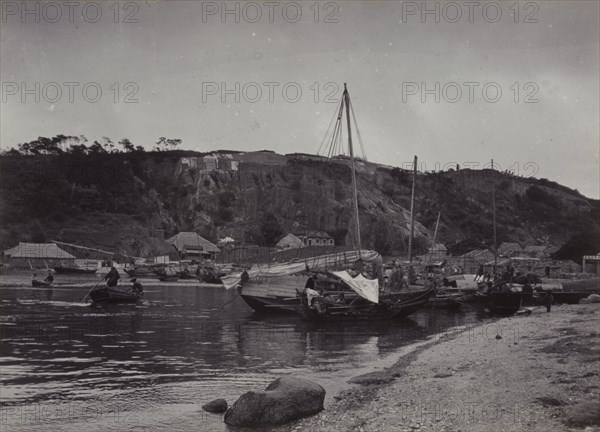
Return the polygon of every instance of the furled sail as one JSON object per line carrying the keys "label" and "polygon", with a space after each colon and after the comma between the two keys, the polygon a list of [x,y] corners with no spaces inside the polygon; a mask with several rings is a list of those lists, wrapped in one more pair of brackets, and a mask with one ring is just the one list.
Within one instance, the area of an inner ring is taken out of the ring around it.
{"label": "furled sail", "polygon": [[[352,251],[342,252],[295,260],[291,262],[271,264],[257,264],[246,271],[249,279],[259,277],[273,277],[291,275],[307,271],[318,272],[324,272],[344,269],[360,260],[365,263],[372,263],[376,266],[382,266],[382,258],[377,252],[368,250],[362,250],[358,251]],[[222,282],[227,289],[235,287],[241,284],[243,272],[237,272],[221,278]]]}

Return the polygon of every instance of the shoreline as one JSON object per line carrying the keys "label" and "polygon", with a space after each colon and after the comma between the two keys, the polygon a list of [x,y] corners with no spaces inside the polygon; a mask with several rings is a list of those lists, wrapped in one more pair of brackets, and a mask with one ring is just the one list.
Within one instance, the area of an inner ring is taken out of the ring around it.
{"label": "shoreline", "polygon": [[570,431],[577,430],[600,432],[600,379],[598,365],[600,358],[600,304],[556,305],[549,314],[542,308],[535,308],[530,316],[515,316],[469,325],[461,330],[434,335],[432,340],[417,342],[389,368],[357,376],[348,381],[356,385],[333,396],[334,402],[318,415],[271,429],[278,432],[315,431],[451,431]]}

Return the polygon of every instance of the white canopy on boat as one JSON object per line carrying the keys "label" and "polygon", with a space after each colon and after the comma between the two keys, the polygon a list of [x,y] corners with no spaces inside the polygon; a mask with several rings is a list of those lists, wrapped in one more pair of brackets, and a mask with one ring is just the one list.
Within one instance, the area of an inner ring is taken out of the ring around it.
{"label": "white canopy on boat", "polygon": [[353,278],[347,271],[341,271],[339,272],[330,272],[338,277],[355,291],[358,295],[374,303],[378,303],[379,295],[379,283],[377,279],[371,280],[366,278],[361,274]]}

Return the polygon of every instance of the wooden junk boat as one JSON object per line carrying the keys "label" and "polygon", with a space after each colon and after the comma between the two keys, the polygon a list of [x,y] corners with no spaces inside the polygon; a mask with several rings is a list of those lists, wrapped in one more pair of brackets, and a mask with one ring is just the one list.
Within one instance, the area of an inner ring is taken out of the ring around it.
{"label": "wooden junk boat", "polygon": [[[351,102],[346,86],[344,84],[344,93],[339,107],[331,145],[332,150],[341,136],[344,107],[346,113],[348,145],[351,165],[354,217],[357,245],[356,250],[301,259],[281,264],[259,264],[243,272],[239,272],[221,278],[226,288],[240,286],[240,294],[249,306],[258,311],[279,311],[296,312],[311,320],[327,320],[345,318],[359,318],[376,319],[406,316],[424,306],[434,291],[423,287],[412,291],[408,290],[391,293],[384,291],[380,294],[380,278],[368,279],[362,275],[365,265],[373,267],[372,275],[382,276],[382,259],[378,253],[361,248],[354,152],[353,152],[350,120]],[[334,280],[313,279],[309,284],[308,277],[317,273],[335,277]],[[359,271],[355,278],[347,272],[348,267]],[[333,295],[345,294],[342,298],[333,299]],[[330,286],[324,288],[318,285],[322,282]],[[314,289],[304,289],[312,284]],[[412,227],[412,208],[411,210],[411,229]]]}
{"label": "wooden junk boat", "polygon": [[357,263],[360,259],[367,263],[381,261],[381,257],[374,251],[363,250],[342,252],[295,260],[291,262],[270,264],[256,264],[251,268],[243,272],[237,272],[221,278],[226,288],[239,287],[240,295],[248,305],[258,312],[273,311],[280,311],[297,312],[297,308],[301,303],[299,293],[304,289],[308,279],[315,273],[324,273],[335,270],[340,270]]}
{"label": "wooden junk boat", "polygon": [[[484,309],[484,311],[492,315],[507,316],[515,314],[521,307],[523,300],[523,293],[521,289],[513,286],[509,279],[505,279],[494,284],[493,288],[484,293],[478,293],[479,298]],[[493,231],[494,253],[494,274],[497,270],[497,242],[496,219],[495,181],[492,176]],[[492,158],[491,165],[492,172],[494,169],[494,162]]]}
{"label": "wooden junk boat", "polygon": [[354,292],[349,292],[340,291],[334,292],[326,290],[322,291],[318,297],[312,297],[308,290],[302,292],[300,313],[305,319],[317,321],[324,321],[344,319],[389,319],[405,317],[422,308],[434,293],[432,289],[403,290],[396,292],[385,292],[380,295],[379,283],[378,279],[370,280],[360,275],[353,277],[346,271],[341,272],[331,272]]}
{"label": "wooden junk boat", "polygon": [[[287,263],[255,265],[244,272],[237,272],[222,278],[225,288],[238,287],[243,300],[257,312],[292,312],[299,313],[307,319],[332,319],[348,317],[359,318],[390,318],[407,316],[425,305],[428,300],[434,293],[434,289],[416,289],[390,293],[385,291],[381,295],[379,279],[368,279],[361,275],[353,277],[344,269],[358,265],[381,266],[381,257],[376,251],[362,250],[335,253],[308,258]],[[304,290],[309,279],[316,274],[320,275],[314,282],[314,287],[320,294],[314,303]],[[341,293],[344,301],[334,302],[339,298]]]}

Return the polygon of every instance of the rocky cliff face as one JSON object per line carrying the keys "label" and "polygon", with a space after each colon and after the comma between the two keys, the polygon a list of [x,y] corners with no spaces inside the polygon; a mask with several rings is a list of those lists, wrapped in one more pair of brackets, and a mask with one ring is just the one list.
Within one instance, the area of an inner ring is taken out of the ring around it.
{"label": "rocky cliff face", "polygon": [[[3,157],[3,176],[0,192],[3,243],[10,244],[16,242],[54,239],[107,248],[138,256],[155,253],[162,238],[183,230],[193,230],[214,241],[226,236],[262,245],[271,245],[285,232],[308,229],[328,232],[340,245],[356,243],[352,202],[351,171],[346,159],[329,160],[303,155],[282,156],[269,152],[221,155],[205,163],[199,154],[177,152],[88,156]],[[561,245],[583,230],[592,233],[599,231],[598,204],[569,189],[545,180],[515,177],[492,171],[461,170],[417,175],[415,245],[417,253],[424,252],[431,241],[438,212],[442,214],[437,238],[458,252],[476,245],[492,245],[492,185],[496,190],[498,241]],[[406,253],[410,210],[411,173],[397,168],[361,162],[356,166],[362,246],[387,254]]]}

